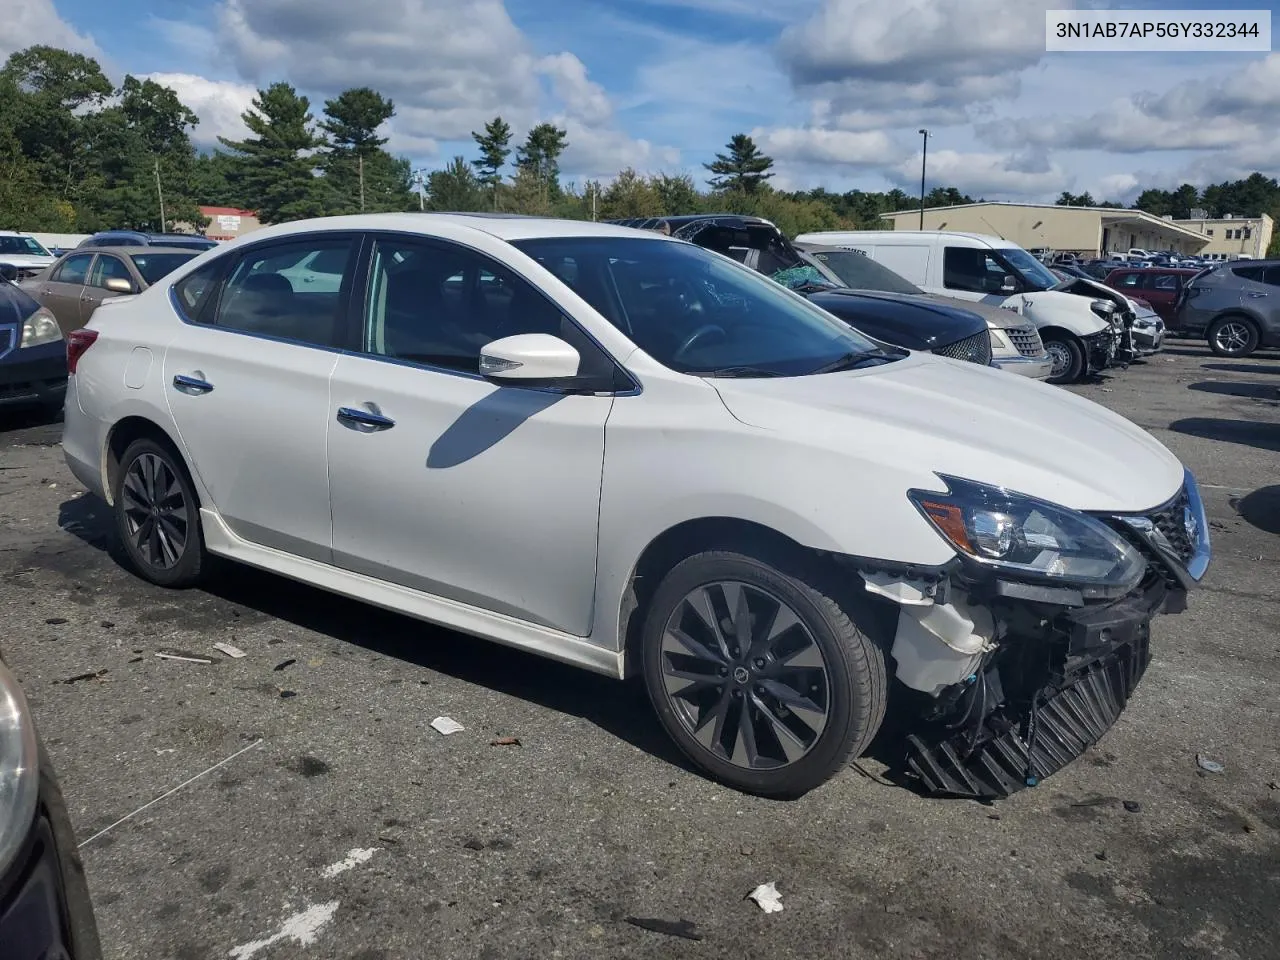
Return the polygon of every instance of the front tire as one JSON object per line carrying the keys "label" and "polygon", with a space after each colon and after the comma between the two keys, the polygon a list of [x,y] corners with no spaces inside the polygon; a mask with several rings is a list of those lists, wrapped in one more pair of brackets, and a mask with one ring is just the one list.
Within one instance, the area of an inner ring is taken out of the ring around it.
{"label": "front tire", "polygon": [[1260,334],[1256,325],[1247,318],[1239,316],[1226,316],[1215,320],[1210,326],[1207,332],[1208,345],[1214,354],[1221,357],[1242,358],[1251,355],[1258,347],[1260,340]]}
{"label": "front tire", "polygon": [[201,581],[209,565],[199,519],[199,507],[192,482],[182,460],[167,446],[143,437],[126,448],[113,479],[112,494],[118,534],[129,563],[139,575],[157,585],[173,588],[191,587]]}
{"label": "front tire", "polygon": [[1075,383],[1084,375],[1086,360],[1082,346],[1076,338],[1068,334],[1052,333],[1045,336],[1044,341],[1045,349],[1054,364],[1047,382],[1058,385]]}
{"label": "front tire", "polygon": [[864,750],[882,724],[888,679],[882,651],[853,624],[844,609],[810,578],[803,579],[753,558],[729,552],[705,552],[680,562],[661,582],[646,612],[642,657],[645,682],[659,720],[683,753],[714,779],[745,792],[776,798],[795,798],[824,783]]}

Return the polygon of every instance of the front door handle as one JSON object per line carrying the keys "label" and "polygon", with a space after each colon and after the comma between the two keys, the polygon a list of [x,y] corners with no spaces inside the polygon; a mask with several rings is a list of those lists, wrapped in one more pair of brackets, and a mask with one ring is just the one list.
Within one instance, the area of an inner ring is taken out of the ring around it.
{"label": "front door handle", "polygon": [[183,390],[187,390],[199,393],[208,393],[214,389],[212,384],[202,379],[180,374],[173,377],[173,385],[178,388]]}
{"label": "front door handle", "polygon": [[1250,298],[1263,298],[1268,296],[1268,294],[1264,292],[1248,292],[1247,296]]}
{"label": "front door handle", "polygon": [[347,407],[340,407],[337,416],[339,421],[349,425],[370,428],[374,430],[382,430],[389,429],[395,426],[395,420],[369,411]]}

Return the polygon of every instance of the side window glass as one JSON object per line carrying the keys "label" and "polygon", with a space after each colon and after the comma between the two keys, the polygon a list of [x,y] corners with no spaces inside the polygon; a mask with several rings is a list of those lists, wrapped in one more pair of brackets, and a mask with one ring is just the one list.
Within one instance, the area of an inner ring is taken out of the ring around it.
{"label": "side window glass", "polygon": [[1266,268],[1262,282],[1266,283],[1267,285],[1280,287],[1280,266],[1273,266]]}
{"label": "side window glass", "polygon": [[1131,273],[1122,275],[1119,279],[1119,286],[1126,288],[1136,288],[1141,286],[1142,277],[1138,274]]}
{"label": "side window glass", "polygon": [[93,259],[93,254],[73,255],[65,260],[51,280],[57,282],[75,284],[84,284]]}
{"label": "side window glass", "polygon": [[480,349],[492,341],[517,334],[540,333],[562,336],[569,323],[551,301],[527,282],[498,263],[464,248],[395,239],[378,239],[373,249],[365,314],[363,350],[370,354],[470,373],[478,373]]}
{"label": "side window glass", "polygon": [[196,321],[204,304],[210,297],[225,265],[225,259],[218,259],[193,271],[175,283],[173,289],[183,315],[188,321]]}
{"label": "side window glass", "polygon": [[947,288],[982,293],[1000,293],[1003,281],[1008,274],[1004,266],[982,250],[972,248],[946,247],[944,253],[944,284]]}
{"label": "side window glass", "polygon": [[345,338],[341,292],[344,279],[350,275],[356,246],[352,238],[316,238],[250,250],[243,255],[224,285],[212,322],[215,326],[325,347],[343,347]]}
{"label": "side window glass", "polygon": [[1154,289],[1172,292],[1176,292],[1180,287],[1178,275],[1159,275],[1154,278]]}
{"label": "side window glass", "polygon": [[128,281],[132,286],[133,282],[132,277],[124,263],[115,256],[99,255],[91,273],[89,284],[96,287],[104,287],[106,279],[122,279]]}

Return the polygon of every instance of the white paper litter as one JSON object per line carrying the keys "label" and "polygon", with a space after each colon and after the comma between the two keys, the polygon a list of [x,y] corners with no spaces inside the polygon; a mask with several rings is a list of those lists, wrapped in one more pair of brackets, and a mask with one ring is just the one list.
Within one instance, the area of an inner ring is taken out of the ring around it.
{"label": "white paper litter", "polygon": [[213,664],[212,660],[206,658],[192,657],[166,653],[155,653],[155,657],[160,659],[201,664]]}
{"label": "white paper litter", "polygon": [[749,899],[754,900],[763,912],[768,913],[781,912],[783,908],[779,892],[774,881],[760,886],[747,895]]}
{"label": "white paper litter", "polygon": [[462,732],[465,728],[455,720],[449,717],[442,716],[434,719],[430,725],[436,730],[443,735],[450,735],[458,732]]}
{"label": "white paper litter", "polygon": [[213,644],[214,648],[232,658],[237,659],[243,658],[247,656],[245,652],[239,648],[227,643],[218,642]]}

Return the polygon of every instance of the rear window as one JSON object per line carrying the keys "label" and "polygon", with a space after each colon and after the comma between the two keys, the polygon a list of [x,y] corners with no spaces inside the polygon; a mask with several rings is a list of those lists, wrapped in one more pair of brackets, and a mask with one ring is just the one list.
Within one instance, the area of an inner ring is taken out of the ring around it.
{"label": "rear window", "polygon": [[139,254],[132,257],[135,266],[145,282],[150,286],[196,256],[197,252],[188,253]]}
{"label": "rear window", "polygon": [[1265,268],[1260,266],[1252,266],[1248,267],[1236,267],[1230,268],[1235,275],[1244,279],[1256,282],[1263,282],[1265,273]]}
{"label": "rear window", "polygon": [[823,264],[851,288],[905,294],[921,294],[921,290],[901,276],[859,251],[812,251],[810,255]]}

